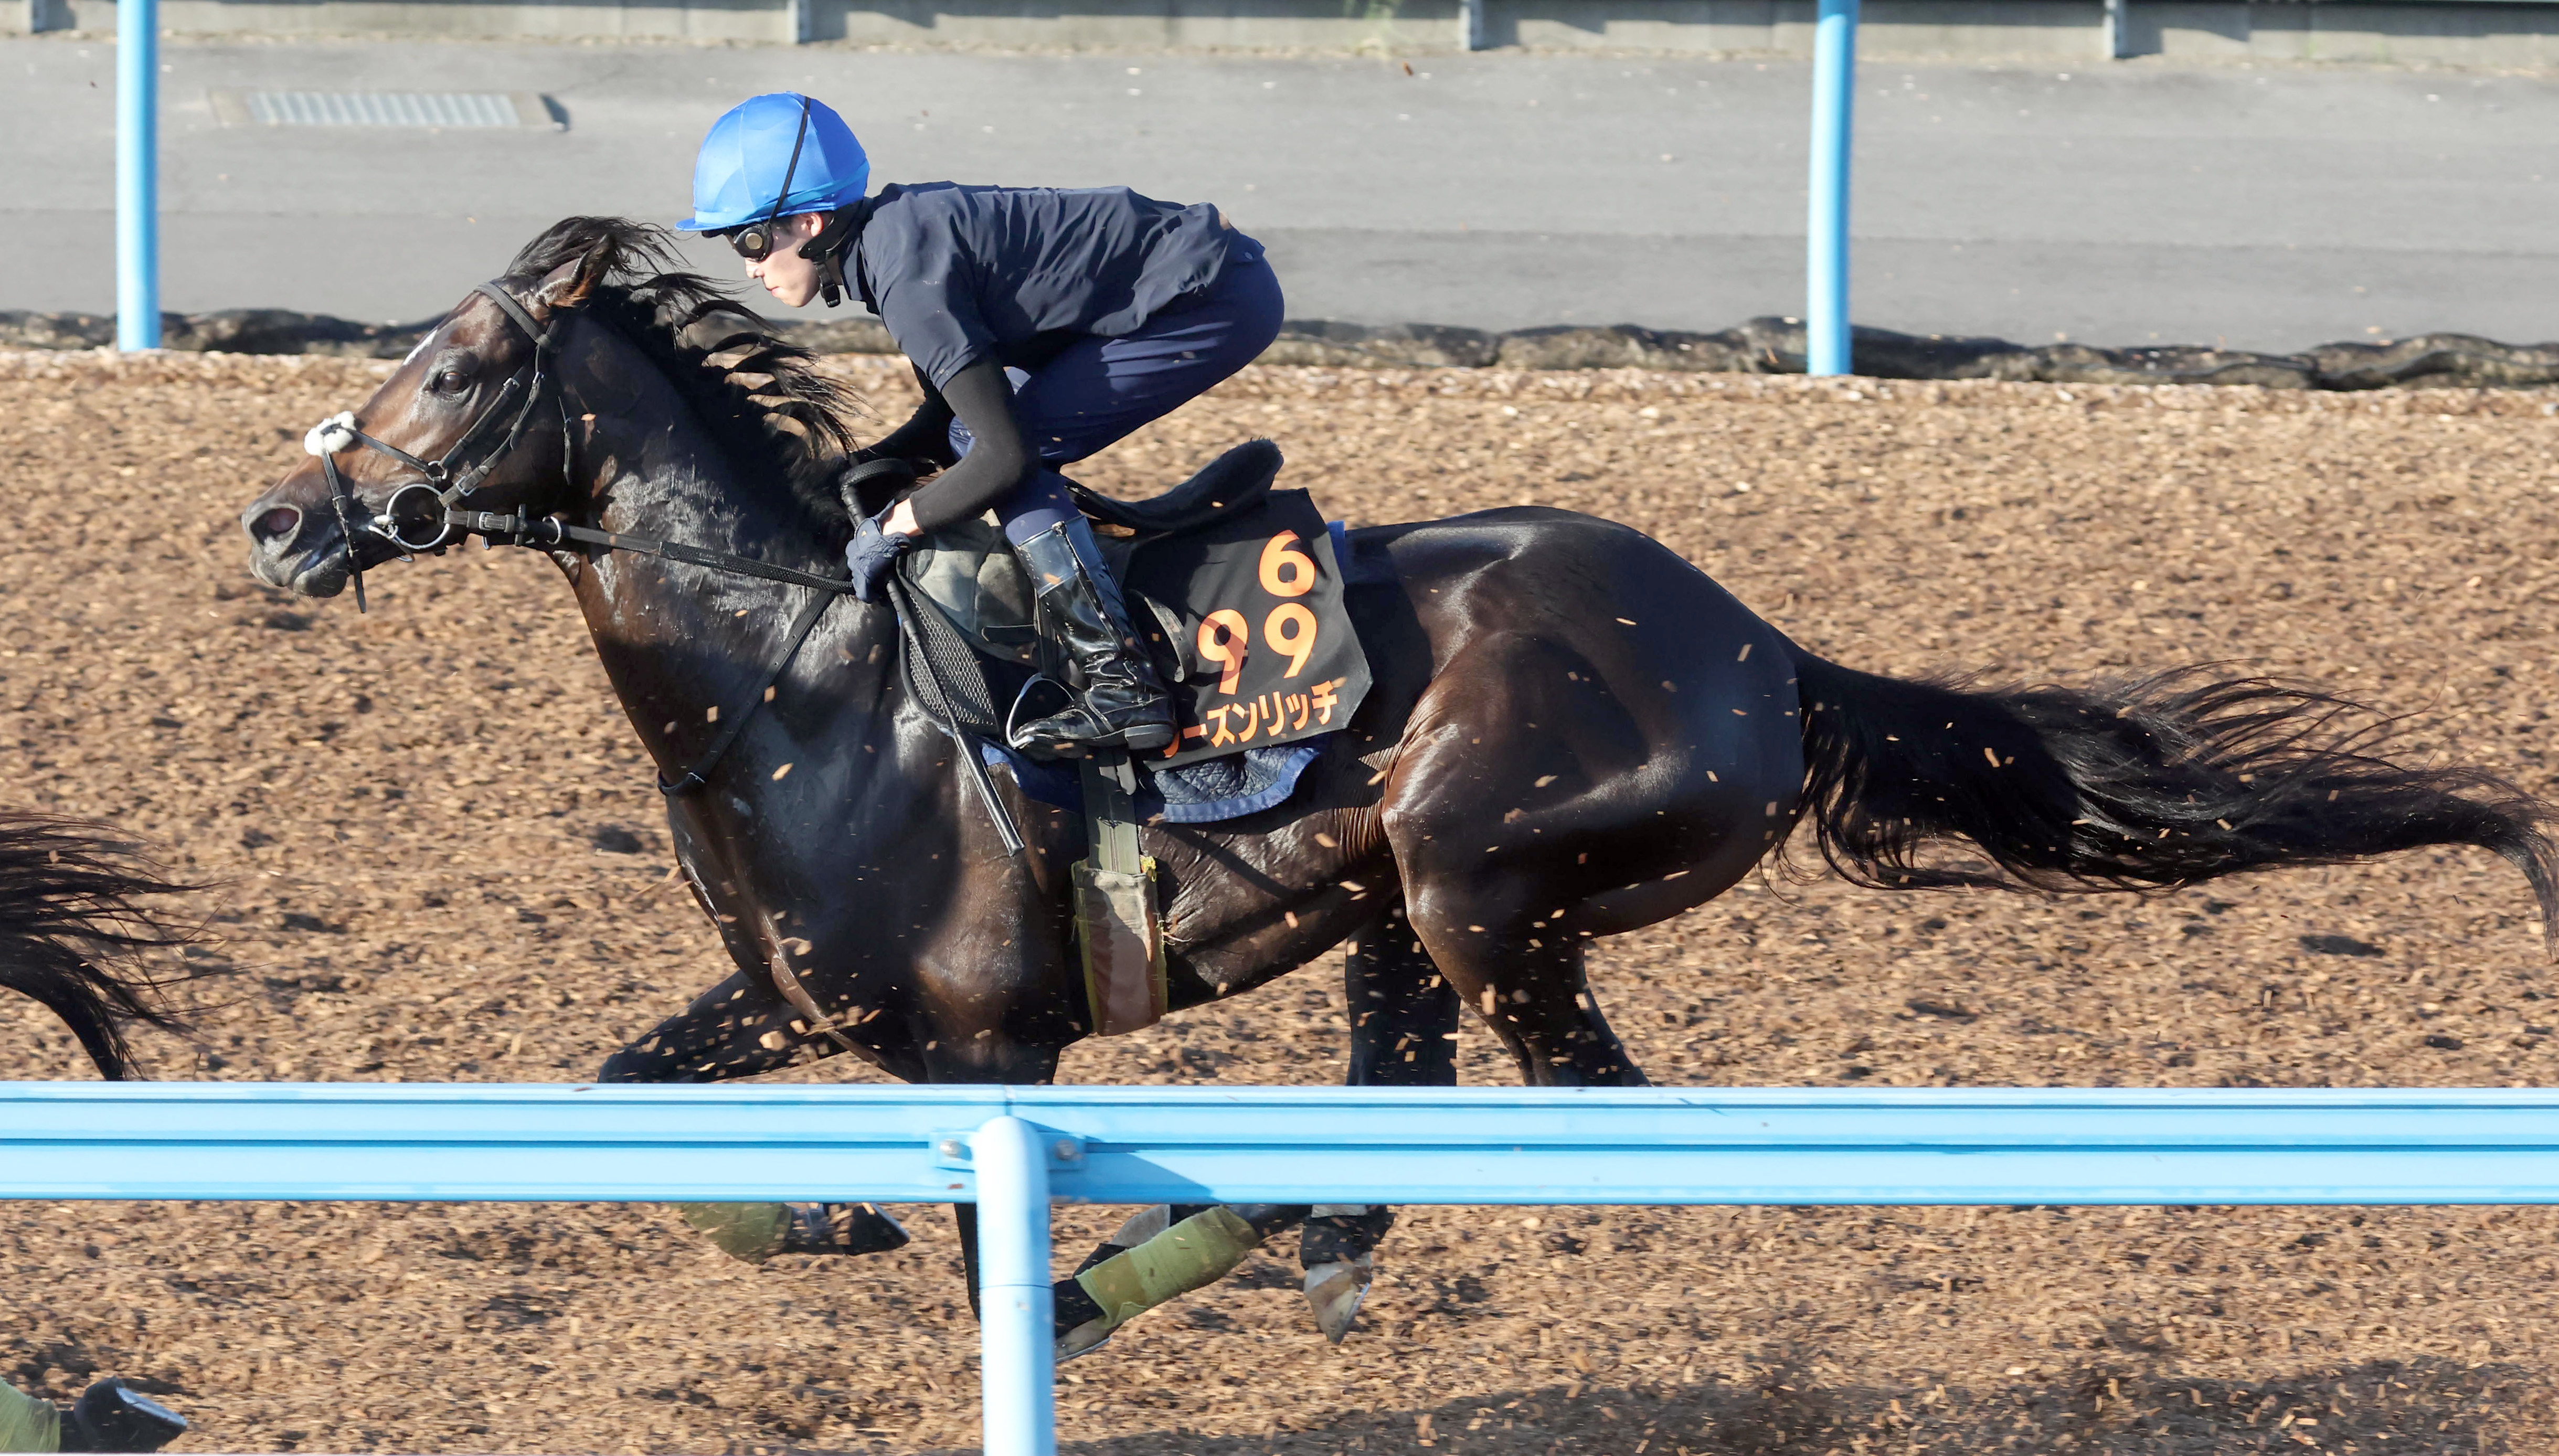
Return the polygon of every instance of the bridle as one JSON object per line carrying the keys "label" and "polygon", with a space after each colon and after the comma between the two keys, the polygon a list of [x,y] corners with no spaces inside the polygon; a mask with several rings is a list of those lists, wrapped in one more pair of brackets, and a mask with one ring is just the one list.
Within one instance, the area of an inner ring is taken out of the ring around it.
{"label": "bridle", "polygon": [[[428,461],[357,428],[352,410],[330,417],[305,435],[305,450],[320,460],[346,545],[360,612],[366,608],[358,526],[393,544],[406,559],[478,534],[486,545],[506,544],[547,550],[574,544],[631,552],[807,588],[816,592],[791,625],[783,651],[742,710],[720,715],[721,731],[693,764],[674,780],[659,772],[659,791],[669,798],[701,789],[777,685],[830,604],[853,590],[852,582],[689,544],[587,527],[522,510],[505,513],[459,509],[522,440],[546,392],[558,398],[563,444],[562,476],[570,471],[568,409],[551,369],[560,322],[543,325],[497,281],[480,284],[474,291],[491,299],[533,344],[532,359],[502,385],[498,395],[441,457]],[[1018,856],[1025,845],[997,795],[975,743],[969,740],[913,635],[912,614],[920,609],[893,576],[890,590],[908,648],[927,665],[922,677],[936,701],[926,706],[963,745],[959,756],[1009,854]],[[367,516],[335,458],[358,444],[405,465],[421,477],[393,488],[379,515]],[[873,460],[846,474],[847,489],[881,474],[914,471],[904,461]]]}
{"label": "bridle", "polygon": [[[356,543],[357,525],[392,543],[404,556],[443,549],[472,528],[468,517],[484,513],[455,510],[522,441],[552,379],[549,366],[555,350],[553,327],[541,324],[498,282],[478,284],[475,292],[490,299],[533,344],[532,358],[503,384],[497,396],[439,459],[425,460],[357,428],[352,410],[330,417],[305,436],[305,450],[320,459],[349,554],[360,613],[367,609],[361,556]],[[377,516],[368,517],[337,465],[336,455],[358,444],[411,468],[422,478],[395,487]],[[419,526],[432,526],[432,533],[409,533]]]}

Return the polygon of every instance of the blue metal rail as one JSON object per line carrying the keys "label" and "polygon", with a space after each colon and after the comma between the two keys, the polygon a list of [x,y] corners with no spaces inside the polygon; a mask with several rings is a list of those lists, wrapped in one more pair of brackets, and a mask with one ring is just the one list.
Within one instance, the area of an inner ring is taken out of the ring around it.
{"label": "blue metal rail", "polygon": [[[1808,372],[1817,375],[1852,373],[1849,311],[1849,208],[1855,61],[1859,0],[1818,0],[1808,219],[1806,328]],[[122,351],[155,350],[161,346],[157,143],[158,73],[157,0],[118,0],[117,134],[117,348]],[[1462,0],[1465,49],[1484,46],[1481,0]],[[806,42],[811,6],[794,0],[795,36]]]}
{"label": "blue metal rail", "polygon": [[2559,1090],[1363,1090],[1237,1088],[700,1088],[490,1085],[0,1083],[0,1198],[551,1202],[792,1200],[978,1203],[987,1456],[1050,1456],[1052,1450],[1048,1207],[1051,1203],[1314,1202],[1425,1204],[2559,1204]]}
{"label": "blue metal rail", "polygon": [[116,173],[117,346],[120,351],[152,350],[161,346],[157,197],[157,125],[159,62],[157,0],[118,0],[116,94]]}
{"label": "blue metal rail", "polygon": [[1818,0],[1814,53],[1807,251],[1806,372],[1815,376],[1853,373],[1849,298],[1849,228],[1856,45],[1861,0]]}

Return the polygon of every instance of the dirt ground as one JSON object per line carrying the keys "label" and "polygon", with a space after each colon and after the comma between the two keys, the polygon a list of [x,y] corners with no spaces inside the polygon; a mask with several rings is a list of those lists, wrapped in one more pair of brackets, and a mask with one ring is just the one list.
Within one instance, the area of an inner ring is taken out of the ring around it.
{"label": "dirt ground", "polygon": [[[247,579],[234,511],[293,461],[308,424],[369,394],[380,366],[332,361],[0,355],[0,485],[14,509],[0,552],[0,757],[11,802],[108,817],[155,841],[183,873],[219,882],[200,1041],[147,1040],[161,1077],[571,1081],[723,972],[713,940],[670,870],[657,798],[560,586],[537,557],[477,551],[375,574],[373,615],[263,592]],[[1868,1452],[2544,1451],[2559,1434],[2551,1210],[1409,1210],[1357,1334],[1328,1349],[1301,1309],[1291,1248],[1139,1325],[1061,1376],[1061,1436],[1072,1449],[1190,1456],[1318,1451],[1512,1456]],[[1807,645],[1858,666],[1902,673],[1949,664],[2052,675],[2239,658],[2333,683],[2422,720],[2417,742],[2554,790],[2540,737],[2559,675],[2559,406],[2531,393],[2316,394],[1583,373],[1382,373],[1260,368],[1088,468],[1095,484],[1142,495],[1242,436],[1272,435],[1324,507],[1357,524],[1531,501],[1596,511],[1656,532]],[[911,1248],[867,1261],[725,1262],[659,1207],[0,1206],[0,1376],[65,1396],[96,1370],[142,1377],[198,1422],[184,1449],[461,1452],[905,1452],[974,1446],[977,1371],[947,1212],[910,1210]],[[2519,877],[2484,854],[2442,853],[2133,902],[1751,886],[1595,956],[1598,994],[1653,1078],[1669,1085],[2553,1085],[2559,1010]],[[1342,1063],[1338,973],[1329,960],[1252,996],[1066,1055],[1075,1082],[1331,1082]],[[86,1076],[67,1037],[28,1005],[0,1006],[0,1069],[25,1077]],[[1062,1213],[1060,1249],[1081,1250],[1118,1213]],[[848,364],[885,413],[905,402],[894,372]],[[1469,1082],[1509,1080],[1472,1028],[1462,1045]]]}

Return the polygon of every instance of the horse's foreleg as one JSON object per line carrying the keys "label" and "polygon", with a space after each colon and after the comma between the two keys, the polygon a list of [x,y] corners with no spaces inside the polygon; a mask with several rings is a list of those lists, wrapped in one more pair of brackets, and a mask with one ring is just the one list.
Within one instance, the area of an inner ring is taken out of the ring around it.
{"label": "horse's foreleg", "polygon": [[[1119,1326],[1160,1303],[1218,1281],[1266,1238],[1302,1222],[1299,1253],[1309,1303],[1326,1338],[1338,1343],[1348,1331],[1371,1281],[1374,1249],[1394,1220],[1383,1206],[1172,1205],[1141,1210],[1088,1255],[1074,1277],[1054,1285],[1061,1359],[1095,1349]],[[1349,944],[1345,969],[1352,1038],[1349,1086],[1453,1086],[1455,1081],[1453,1040],[1459,1009],[1454,992],[1440,976],[1397,909]]]}
{"label": "horse's foreleg", "polygon": [[1099,1347],[1122,1325],[1156,1306],[1219,1281],[1270,1237],[1303,1222],[1311,1210],[1305,1205],[1215,1205],[1207,1206],[1156,1206],[1132,1217],[1087,1260],[1074,1277],[1054,1284],[1058,1359],[1070,1359]]}
{"label": "horse's foreleg", "polygon": [[[834,1047],[792,1031],[793,1014],[760,979],[740,970],[721,981],[688,1006],[607,1060],[597,1080],[620,1083],[715,1082],[756,1075],[789,1066],[805,1047],[827,1056]],[[680,1217],[723,1251],[748,1262],[760,1262],[776,1253],[867,1254],[903,1246],[909,1237],[893,1219],[869,1204],[684,1204]]]}
{"label": "horse's foreleg", "polygon": [[[601,1082],[706,1083],[752,1076],[790,1066],[805,1042],[790,1029],[793,1014],[760,978],[739,970],[720,981],[686,1007],[608,1059],[598,1076]],[[825,1056],[825,1043],[812,1047]]]}

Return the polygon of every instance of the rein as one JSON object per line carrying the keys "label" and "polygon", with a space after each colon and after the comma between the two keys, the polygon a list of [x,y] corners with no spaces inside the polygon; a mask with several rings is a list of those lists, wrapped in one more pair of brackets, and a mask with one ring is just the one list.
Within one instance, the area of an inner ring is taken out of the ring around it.
{"label": "rein", "polygon": [[[458,509],[522,440],[546,389],[552,386],[553,333],[495,281],[478,286],[533,344],[533,359],[503,385],[498,396],[438,460],[425,460],[359,429],[351,411],[333,416],[305,435],[305,450],[320,459],[346,544],[361,613],[366,607],[361,557],[355,545],[358,526],[394,544],[408,560],[418,551],[439,551],[465,536],[478,535],[486,545],[506,544],[549,551],[573,544],[634,553],[814,590],[818,592],[793,621],[784,649],[742,710],[727,715],[720,733],[693,764],[674,780],[658,771],[657,789],[669,798],[700,790],[775,688],[830,605],[854,589],[849,580],[811,573],[705,547],[578,525],[552,517]],[[923,680],[930,685],[942,728],[955,739],[972,781],[1009,856],[1018,856],[1026,845],[997,794],[974,739],[963,730],[932,664],[919,655]],[[407,466],[424,478],[396,486],[379,515],[368,517],[336,464],[336,455],[358,444]],[[891,596],[905,640],[914,638],[908,615],[919,609],[900,581],[892,581]],[[846,484],[905,467],[903,462],[873,461],[853,471]],[[521,401],[499,440],[493,426],[520,394]],[[432,537],[414,538],[403,527],[431,526]],[[567,443],[567,405],[560,399],[563,442]]]}

